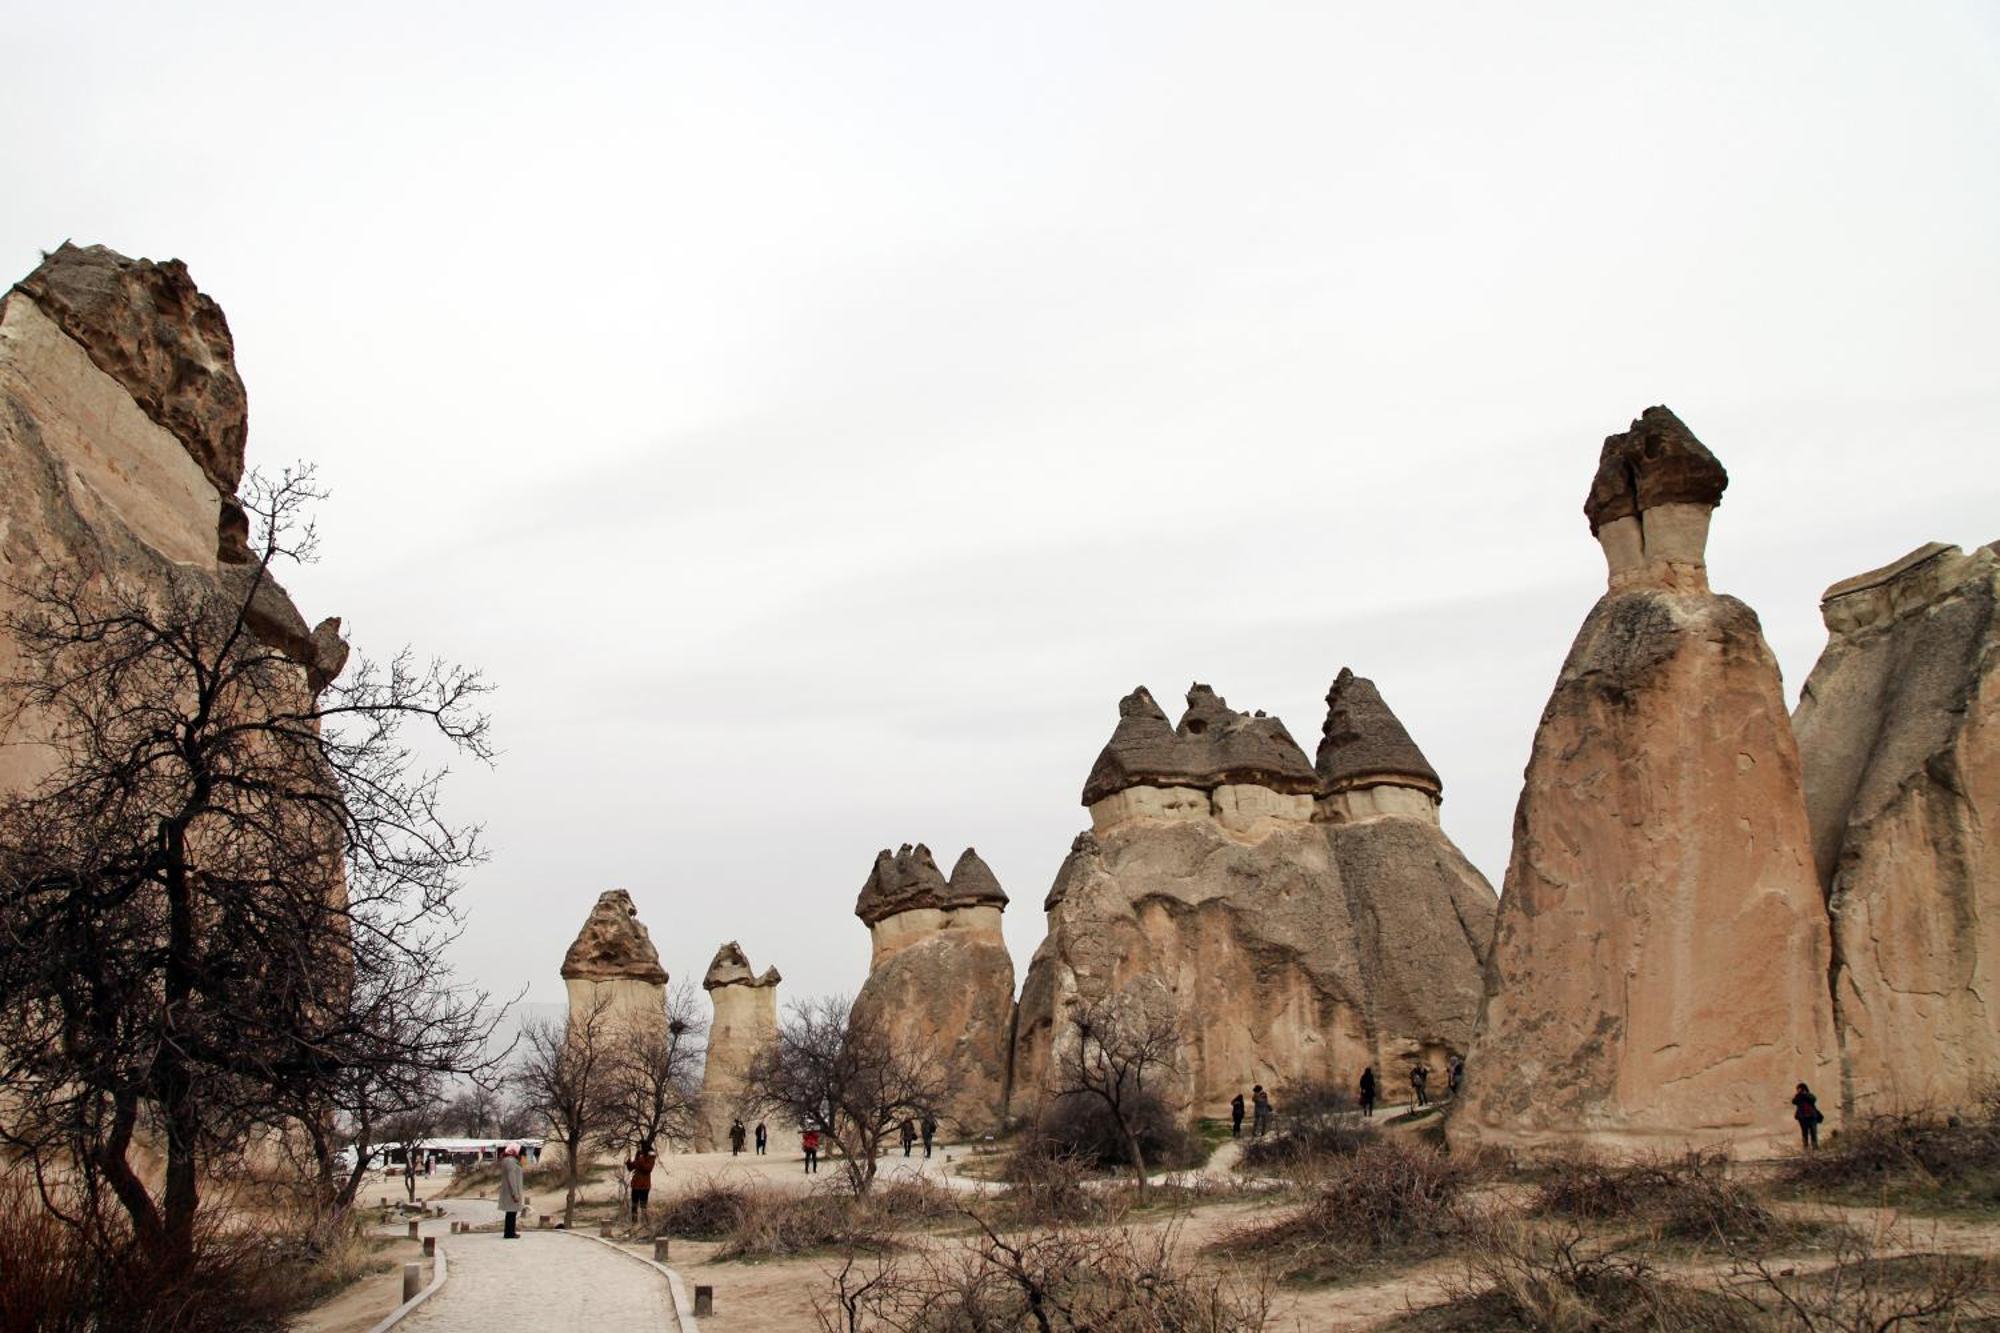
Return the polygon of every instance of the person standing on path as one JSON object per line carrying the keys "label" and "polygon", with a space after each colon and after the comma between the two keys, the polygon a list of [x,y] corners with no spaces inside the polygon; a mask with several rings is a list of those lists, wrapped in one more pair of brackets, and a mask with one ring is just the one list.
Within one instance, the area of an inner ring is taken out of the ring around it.
{"label": "person standing on path", "polygon": [[913,1146],[917,1138],[917,1131],[914,1121],[906,1116],[900,1127],[900,1139],[904,1155],[907,1159],[911,1154]]}
{"label": "person standing on path", "polygon": [[1270,1097],[1262,1085],[1253,1085],[1252,1105],[1253,1109],[1253,1136],[1260,1137],[1270,1129],[1273,1116],[1273,1107]]}
{"label": "person standing on path", "polygon": [[519,1145],[509,1144],[503,1150],[499,1168],[500,1177],[496,1200],[498,1208],[504,1215],[503,1238],[518,1238],[517,1218],[523,1207],[524,1185]]}
{"label": "person standing on path", "polygon": [[1371,1066],[1365,1067],[1359,1081],[1359,1100],[1365,1118],[1372,1118],[1376,1097],[1377,1088],[1375,1074]]}
{"label": "person standing on path", "polygon": [[739,1118],[733,1122],[728,1134],[732,1156],[740,1155],[745,1145],[746,1130]]}
{"label": "person standing on path", "polygon": [[1245,1101],[1239,1090],[1233,1096],[1230,1103],[1231,1125],[1232,1138],[1240,1138],[1242,1125],[1245,1115]]}
{"label": "person standing on path", "polygon": [[934,1117],[927,1113],[924,1117],[921,1126],[921,1133],[925,1159],[932,1157],[932,1147],[937,1129],[937,1123]]}
{"label": "person standing on path", "polygon": [[817,1173],[817,1159],[820,1142],[820,1136],[817,1130],[809,1129],[802,1134],[802,1147],[804,1155],[804,1171],[808,1174]]}
{"label": "person standing on path", "polygon": [[1812,1150],[1818,1148],[1818,1126],[1825,1116],[1817,1109],[1816,1097],[1804,1082],[1797,1084],[1792,1103],[1795,1109],[1794,1114],[1801,1130],[1803,1150]]}
{"label": "person standing on path", "polygon": [[761,1119],[755,1127],[754,1133],[755,1151],[757,1155],[766,1155],[767,1141],[767,1126]]}
{"label": "person standing on path", "polygon": [[652,1182],[652,1172],[657,1160],[650,1140],[643,1140],[634,1156],[625,1162],[625,1168],[630,1174],[631,1220],[636,1223],[646,1215]]}
{"label": "person standing on path", "polygon": [[1409,1077],[1413,1093],[1412,1110],[1428,1105],[1427,1086],[1429,1071],[1427,1065],[1412,1065]]}
{"label": "person standing on path", "polygon": [[1455,1054],[1450,1057],[1447,1068],[1448,1080],[1448,1094],[1455,1101],[1462,1083],[1465,1063],[1463,1056]]}

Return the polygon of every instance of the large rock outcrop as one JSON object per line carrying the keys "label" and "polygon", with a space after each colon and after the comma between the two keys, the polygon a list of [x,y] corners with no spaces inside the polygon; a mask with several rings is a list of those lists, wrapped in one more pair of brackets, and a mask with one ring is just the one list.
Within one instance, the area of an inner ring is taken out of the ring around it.
{"label": "large rock outcrop", "polygon": [[1717,1142],[1754,1154],[1792,1143],[1789,1097],[1800,1080],[1831,1092],[1835,1048],[1826,982],[1830,953],[1825,907],[1813,868],[1798,754],[1784,706],[1777,665],[1749,606],[1709,591],[1704,554],[1710,515],[1728,481],[1721,465],[1670,411],[1656,406],[1605,445],[1585,510],[1609,565],[1609,588],[1585,620],[1543,714],[1529,760],[1465,1094],[1450,1123],[1453,1140],[1523,1149],[1565,1143],[1627,1149]]}
{"label": "large rock outcrop", "polygon": [[726,1146],[728,1129],[735,1118],[752,1116],[754,1109],[746,1095],[752,1066],[771,1044],[778,1030],[777,988],[782,979],[774,966],[757,975],[739,944],[732,940],[719,948],[701,982],[712,1004],[700,1102],[697,1148],[710,1152]]}
{"label": "large rock outcrop", "polygon": [[666,989],[670,978],[627,890],[612,890],[601,893],[562,962],[561,973],[567,990],[570,1028],[574,1033],[583,1017],[601,1008],[601,1030],[665,1022]]}
{"label": "large rock outcrop", "polygon": [[1868,1112],[1963,1104],[2000,1077],[2000,621],[2000,543],[1971,552],[1933,542],[1886,567],[1835,584],[1821,602],[1830,638],[1794,713],[1817,871],[1829,898],[1834,940],[1833,1004],[1842,1062],[1842,1103],[1849,1111]]}
{"label": "large rock outcrop", "polygon": [[856,914],[869,928],[873,945],[870,973],[854,1002],[854,1014],[880,1024],[898,1048],[933,1053],[941,1063],[951,1091],[944,1113],[970,1131],[989,1128],[1003,1117],[1014,992],[1014,968],[1002,934],[1002,916],[1008,900],[992,871],[971,847],[964,850],[947,880],[924,845],[904,845],[895,853],[881,851],[856,903]]}
{"label": "large rock outcrop", "polygon": [[[316,691],[338,674],[348,652],[335,618],[310,629],[280,585],[258,569],[246,544],[249,529],[235,492],[244,466],[248,406],[221,308],[197,290],[182,263],[129,259],[101,246],[63,244],[0,300],[0,567],[8,583],[35,588],[54,574],[110,578],[133,590],[164,586],[170,577],[223,597],[251,596],[247,621],[252,632],[299,664],[302,691]],[[0,790],[21,790],[46,774],[52,757],[37,746],[38,723],[0,704]],[[15,647],[0,635],[0,676],[12,669]],[[17,594],[0,585],[0,615],[20,608]]]}
{"label": "large rock outcrop", "polygon": [[[1074,1003],[1111,995],[1176,1016],[1185,1044],[1175,1089],[1182,1100],[1212,1110],[1257,1081],[1279,1089],[1307,1078],[1351,1082],[1365,1064],[1465,1047],[1470,1034],[1490,891],[1436,826],[1437,781],[1401,766],[1346,766],[1332,744],[1327,762],[1342,773],[1331,791],[1277,718],[1234,711],[1206,685],[1195,685],[1175,726],[1143,687],[1121,701],[1117,728],[1092,770],[1083,794],[1094,827],[1077,838],[1044,904],[1050,924],[1024,983],[1016,1025],[1011,1114],[1034,1115],[1042,1103]],[[1412,998],[1426,969],[1446,977],[1437,1003]],[[1383,706],[1357,729],[1369,746],[1383,742]],[[1384,789],[1418,782],[1418,808]],[[1361,691],[1351,676],[1335,693],[1357,705]]]}

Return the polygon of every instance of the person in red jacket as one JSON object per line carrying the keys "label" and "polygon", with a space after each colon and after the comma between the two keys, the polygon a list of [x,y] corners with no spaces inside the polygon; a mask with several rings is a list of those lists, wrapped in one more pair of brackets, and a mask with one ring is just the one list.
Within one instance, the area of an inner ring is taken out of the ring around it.
{"label": "person in red jacket", "polygon": [[804,1170],[809,1174],[817,1172],[817,1159],[821,1136],[817,1130],[807,1129],[802,1136],[802,1145],[805,1163]]}

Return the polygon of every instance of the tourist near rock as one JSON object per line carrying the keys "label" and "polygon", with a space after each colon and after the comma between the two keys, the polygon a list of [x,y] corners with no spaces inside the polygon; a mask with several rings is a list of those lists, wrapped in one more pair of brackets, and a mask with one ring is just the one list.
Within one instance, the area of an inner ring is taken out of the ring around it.
{"label": "tourist near rock", "polygon": [[740,1116],[752,1124],[753,1110],[745,1097],[750,1069],[777,1033],[777,988],[782,978],[774,966],[757,975],[739,944],[732,940],[719,948],[701,982],[713,1005],[700,1098],[701,1128],[696,1147],[709,1152],[725,1147],[731,1121]]}
{"label": "tourist near rock", "polygon": [[1449,1125],[1454,1142],[1525,1149],[1589,1144],[1613,1150],[1721,1143],[1748,1155],[1790,1149],[1797,1141],[1789,1100],[1798,1081],[1829,1093],[1837,1069],[1827,977],[1831,944],[1813,859],[1798,758],[1776,664],[1750,607],[1709,590],[1704,551],[1710,516],[1728,481],[1721,464],[1668,409],[1656,406],[1605,444],[1585,510],[1609,566],[1609,588],[1585,620],[1543,714],[1529,760],[1464,1096]]}
{"label": "tourist near rock", "polygon": [[1467,1053],[1483,993],[1485,960],[1498,904],[1490,883],[1462,854],[1440,825],[1443,782],[1371,682],[1343,668],[1327,695],[1328,712],[1315,764],[1321,788],[1313,817],[1322,823],[1356,929],[1376,1063],[1397,1077],[1416,1059],[1442,1073],[1450,1056]]}
{"label": "tourist near rock", "polygon": [[2000,1076],[2000,998],[1992,978],[2000,962],[2000,623],[2000,543],[1970,552],[1933,542],[1891,564],[1833,585],[1821,600],[1829,639],[1794,712],[1817,872],[1829,898],[1834,948],[1832,1000],[1842,1063],[1841,1105],[1857,1113],[1962,1107]]}
{"label": "tourist near rock", "polygon": [[970,1131],[996,1126],[1004,1115],[1015,971],[1002,935],[1002,916],[1008,900],[993,872],[971,847],[964,850],[947,880],[926,846],[905,844],[895,853],[881,851],[856,903],[856,915],[868,926],[873,944],[870,972],[853,1005],[855,1015],[881,1024],[897,1048],[931,1053],[943,1063],[952,1094],[943,1114]]}
{"label": "tourist near rock", "polygon": [[579,1018],[604,1004],[605,1030],[643,1022],[664,1023],[668,974],[627,890],[612,890],[601,893],[562,962],[561,975],[565,983],[572,1031]]}
{"label": "tourist near rock", "polygon": [[[241,597],[258,571],[246,544],[249,528],[237,497],[247,435],[247,401],[224,314],[178,263],[128,258],[106,248],[64,243],[0,300],[0,551],[7,581],[33,588],[55,571],[84,576],[109,575],[134,588],[163,587],[171,576]],[[255,591],[248,619],[251,632],[299,664],[301,688],[315,692],[339,673],[348,653],[335,618],[310,629],[281,586],[266,575]],[[12,718],[0,742],[0,790],[21,790],[48,771],[49,757],[34,747],[34,719]],[[12,670],[13,646],[0,640],[0,675]],[[0,586],[0,613],[18,608],[17,595]]]}

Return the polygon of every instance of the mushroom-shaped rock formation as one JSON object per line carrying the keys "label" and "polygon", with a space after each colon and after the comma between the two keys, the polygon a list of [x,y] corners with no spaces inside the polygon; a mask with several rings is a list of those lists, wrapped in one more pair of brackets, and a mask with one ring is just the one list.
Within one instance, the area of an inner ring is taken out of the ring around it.
{"label": "mushroom-shaped rock formation", "polygon": [[1609,589],[1586,618],[1543,714],[1529,759],[1465,1091],[1448,1127],[1453,1140],[1528,1149],[1581,1142],[1618,1150],[1717,1142],[1752,1154],[1786,1148],[1793,1138],[1787,1091],[1800,1080],[1830,1089],[1834,1065],[1827,913],[1813,868],[1798,753],[1785,711],[1777,665],[1749,606],[1708,590],[1704,546],[1710,512],[1726,482],[1720,466],[1671,413],[1657,407],[1607,443],[1587,511],[1609,564]]}
{"label": "mushroom-shaped rock formation", "polygon": [[1988,980],[2000,963],[2000,557],[2000,543],[1972,551],[1933,542],[1883,568],[1834,584],[1821,600],[1829,639],[1794,712],[1817,870],[1831,909],[1834,945],[1833,1002],[1843,1068],[1842,1103],[1851,1112],[1966,1105],[2000,1077],[2000,997]]}
{"label": "mushroom-shaped rock formation", "polygon": [[1016,1023],[1010,1113],[1037,1114],[1059,1046],[1074,1037],[1065,1019],[1075,1001],[1127,993],[1150,1005],[1169,1001],[1185,1038],[1173,1099],[1217,1112],[1234,1091],[1310,1078],[1350,1079],[1379,1054],[1357,921],[1326,833],[1311,820],[1316,774],[1278,719],[1233,711],[1210,689],[1196,685],[1179,728],[1171,729],[1144,689],[1121,702],[1118,729],[1093,769],[1085,792],[1094,828],[1076,839],[1047,896],[1048,929],[1024,982]]}
{"label": "mushroom-shaped rock formation", "polygon": [[[18,588],[35,588],[57,574],[85,581],[103,577],[139,594],[177,580],[181,589],[227,597],[252,595],[249,584],[237,581],[248,527],[236,496],[247,437],[245,395],[221,308],[197,289],[182,263],[129,259],[103,247],[64,244],[0,298],[0,532],[0,616],[22,609]],[[337,673],[346,653],[335,621],[325,621],[326,635],[311,634],[283,589],[267,578],[251,600],[249,628],[300,665],[299,689],[308,696]],[[24,717],[0,747],[0,791],[18,790],[40,778],[51,758]]]}
{"label": "mushroom-shaped rock formation", "polygon": [[777,988],[782,978],[774,966],[757,975],[740,944],[730,940],[719,948],[702,980],[712,1006],[700,1102],[698,1147],[713,1151],[725,1143],[732,1120],[750,1115],[749,1076],[756,1059],[774,1042],[778,1028]]}
{"label": "mushroom-shaped rock formation", "polygon": [[1374,682],[1343,667],[1326,696],[1328,710],[1315,768],[1321,785],[1317,816],[1332,823],[1394,808],[1398,812],[1435,817],[1443,786],[1436,772],[1383,699]]}
{"label": "mushroom-shaped rock formation", "polygon": [[898,1048],[937,1054],[953,1091],[945,1113],[969,1131],[997,1126],[1004,1113],[1014,983],[1013,963],[1002,936],[1002,914],[1008,900],[993,872],[971,847],[964,850],[946,882],[925,846],[905,844],[897,854],[879,853],[856,912],[870,927],[873,949],[870,972],[853,1005],[856,1018],[879,1024]]}
{"label": "mushroom-shaped rock formation", "polygon": [[603,1021],[613,1025],[664,1022],[666,988],[669,978],[628,891],[608,890],[599,896],[563,960],[561,974],[567,991],[572,1032],[583,1017],[601,1008]]}
{"label": "mushroom-shaped rock formation", "polygon": [[1143,685],[1119,702],[1119,722],[1088,776],[1082,798],[1099,830],[1130,819],[1215,819],[1239,831],[1263,831],[1272,823],[1308,821],[1318,780],[1304,754],[1278,718],[1234,711],[1208,685],[1197,683],[1188,690],[1186,710],[1177,726],[1169,729],[1165,715]]}

